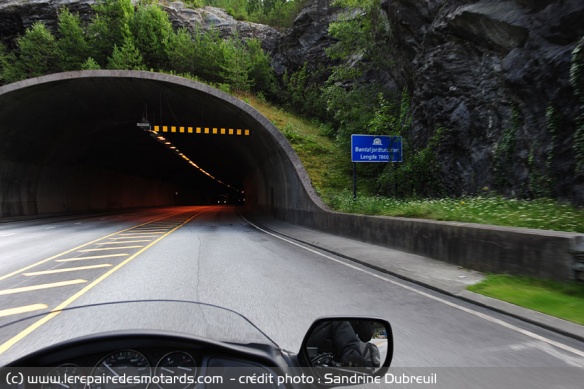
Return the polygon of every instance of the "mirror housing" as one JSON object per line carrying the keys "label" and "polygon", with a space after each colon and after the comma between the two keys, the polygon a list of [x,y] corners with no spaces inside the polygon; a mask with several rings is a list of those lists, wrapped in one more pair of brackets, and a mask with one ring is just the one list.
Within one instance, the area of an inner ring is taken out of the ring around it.
{"label": "mirror housing", "polygon": [[390,323],[383,319],[364,317],[324,317],[316,320],[310,327],[305,336],[298,356],[301,366],[311,368],[321,383],[330,383],[337,386],[340,381],[345,385],[353,382],[341,377],[361,376],[362,380],[356,379],[354,383],[363,383],[366,377],[372,377],[383,376],[387,371],[391,363],[393,355],[393,333]]}

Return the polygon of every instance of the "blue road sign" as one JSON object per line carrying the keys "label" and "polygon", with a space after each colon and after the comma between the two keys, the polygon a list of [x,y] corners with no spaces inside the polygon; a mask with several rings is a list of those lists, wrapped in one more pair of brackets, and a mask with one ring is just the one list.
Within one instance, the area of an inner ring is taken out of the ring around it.
{"label": "blue road sign", "polygon": [[402,147],[402,136],[381,136],[354,134],[351,137],[351,148],[352,162],[403,162]]}

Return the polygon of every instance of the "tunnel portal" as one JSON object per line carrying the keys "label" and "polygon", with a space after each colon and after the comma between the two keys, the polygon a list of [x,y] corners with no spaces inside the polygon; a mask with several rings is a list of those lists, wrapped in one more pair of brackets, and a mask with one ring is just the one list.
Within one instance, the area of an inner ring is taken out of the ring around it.
{"label": "tunnel portal", "polygon": [[[246,103],[209,86],[182,78],[153,72],[96,70],[62,73],[26,80],[0,87],[0,217],[188,204],[211,204],[226,198],[235,203],[245,198],[245,206],[282,214],[289,209],[310,211],[318,201],[307,176],[297,156],[281,133],[262,115]],[[150,131],[143,127],[148,123]]]}

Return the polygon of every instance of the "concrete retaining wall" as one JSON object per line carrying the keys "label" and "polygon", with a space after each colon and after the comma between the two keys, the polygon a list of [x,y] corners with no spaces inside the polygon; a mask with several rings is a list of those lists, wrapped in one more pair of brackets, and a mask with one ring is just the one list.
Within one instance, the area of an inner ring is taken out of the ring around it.
{"label": "concrete retaining wall", "polygon": [[330,233],[459,265],[463,267],[485,272],[514,274],[565,281],[572,280],[583,275],[574,271],[577,254],[584,252],[584,234],[502,227],[463,223],[344,214],[325,210],[314,212],[278,209],[275,216],[290,222]]}

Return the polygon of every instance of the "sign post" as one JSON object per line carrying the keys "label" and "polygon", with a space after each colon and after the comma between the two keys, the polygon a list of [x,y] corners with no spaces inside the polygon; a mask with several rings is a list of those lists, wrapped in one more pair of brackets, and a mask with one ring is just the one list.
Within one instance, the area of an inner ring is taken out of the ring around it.
{"label": "sign post", "polygon": [[356,199],[356,184],[357,186],[356,169],[357,163],[362,162],[375,162],[379,163],[384,162],[390,162],[395,163],[403,161],[402,136],[379,136],[373,135],[351,134],[351,154],[353,165],[353,198]]}

